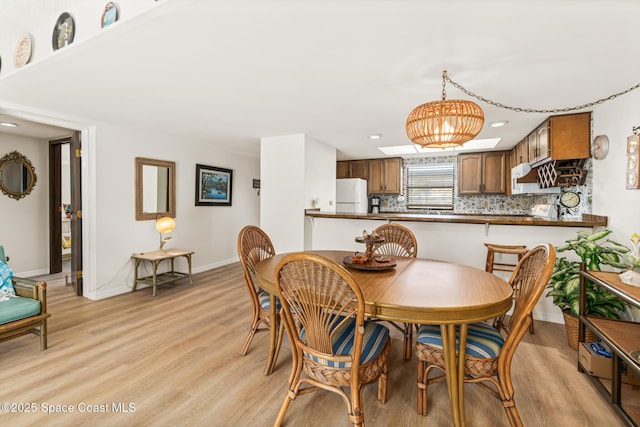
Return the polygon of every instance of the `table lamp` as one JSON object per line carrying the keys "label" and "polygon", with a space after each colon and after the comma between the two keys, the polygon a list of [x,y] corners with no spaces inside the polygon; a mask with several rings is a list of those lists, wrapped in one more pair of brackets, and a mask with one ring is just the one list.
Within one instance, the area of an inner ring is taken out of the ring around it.
{"label": "table lamp", "polygon": [[174,230],[175,226],[175,220],[170,217],[161,217],[156,220],[156,228],[160,235],[160,250],[162,250],[167,241],[171,239],[171,237],[163,237],[163,234],[169,233]]}

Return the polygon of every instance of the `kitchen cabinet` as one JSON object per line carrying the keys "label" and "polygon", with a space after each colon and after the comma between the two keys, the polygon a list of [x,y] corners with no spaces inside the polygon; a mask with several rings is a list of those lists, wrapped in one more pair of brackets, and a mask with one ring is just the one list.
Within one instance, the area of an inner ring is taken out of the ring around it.
{"label": "kitchen cabinet", "polygon": [[367,160],[351,160],[349,161],[338,161],[336,168],[336,179],[347,178],[358,178],[367,179]]}
{"label": "kitchen cabinet", "polygon": [[401,183],[402,181],[402,158],[388,158],[386,159],[370,159],[367,161],[368,165],[368,190],[369,194],[400,194],[402,189]]}
{"label": "kitchen cabinet", "polygon": [[591,112],[583,113],[551,116],[528,135],[529,151],[529,162],[533,168],[549,161],[580,159],[590,158],[590,132]]}
{"label": "kitchen cabinet", "polygon": [[[622,320],[609,319],[583,315],[586,304],[586,281],[590,282],[595,286],[603,287],[620,298],[633,307],[640,308],[640,288],[624,284],[620,279],[618,273],[597,271],[584,271],[580,273],[580,312],[579,341],[584,341],[584,335],[585,327],[589,327],[612,351],[612,379],[610,392],[602,385],[596,377],[589,377],[598,385],[601,392],[610,398],[610,403],[618,409],[617,413],[622,416],[629,425],[638,425],[640,418],[637,410],[627,413],[622,405],[621,368],[623,361],[627,368],[633,370],[636,375],[640,376],[640,364],[630,355],[633,351],[640,350],[640,323]],[[578,369],[583,372],[587,371],[578,359]],[[635,413],[635,418],[630,416],[630,413]]]}
{"label": "kitchen cabinet", "polygon": [[349,161],[338,161],[336,165],[336,178],[339,179],[346,178],[350,178],[350,176]]}
{"label": "kitchen cabinet", "polygon": [[505,194],[507,190],[506,168],[507,152],[487,152],[483,153],[463,154],[458,156],[458,194],[465,195],[492,194]]}
{"label": "kitchen cabinet", "polygon": [[509,154],[509,170],[513,168],[522,163],[528,163],[529,159],[528,147],[529,147],[528,141],[528,137],[526,137],[514,146]]}

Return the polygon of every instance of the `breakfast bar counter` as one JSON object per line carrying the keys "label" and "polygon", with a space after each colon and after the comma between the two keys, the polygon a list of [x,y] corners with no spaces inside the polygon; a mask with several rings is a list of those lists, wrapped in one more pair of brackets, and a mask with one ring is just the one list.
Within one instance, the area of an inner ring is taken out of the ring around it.
{"label": "breakfast bar counter", "polygon": [[603,216],[588,214],[583,214],[580,219],[561,220],[538,218],[528,215],[477,214],[457,213],[437,213],[431,214],[396,212],[384,212],[376,214],[362,214],[331,212],[324,212],[312,210],[307,210],[306,215],[310,217],[329,218],[358,219],[397,221],[430,222],[482,224],[509,225],[541,226],[570,227],[594,227],[607,225],[607,217]]}

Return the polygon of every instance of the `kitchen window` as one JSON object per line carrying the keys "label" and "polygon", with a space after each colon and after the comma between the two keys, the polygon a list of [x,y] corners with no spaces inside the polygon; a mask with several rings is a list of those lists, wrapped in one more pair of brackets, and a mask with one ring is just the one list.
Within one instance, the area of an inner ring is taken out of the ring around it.
{"label": "kitchen window", "polygon": [[443,164],[432,164],[410,165],[406,166],[407,172],[407,186],[406,184],[407,204],[407,208],[434,209],[453,210],[454,204],[454,163],[445,163]]}

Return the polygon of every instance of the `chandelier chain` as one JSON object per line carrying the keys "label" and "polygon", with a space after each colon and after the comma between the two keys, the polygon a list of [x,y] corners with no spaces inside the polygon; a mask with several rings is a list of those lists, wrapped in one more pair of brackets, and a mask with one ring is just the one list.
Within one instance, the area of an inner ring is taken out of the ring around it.
{"label": "chandelier chain", "polygon": [[576,106],[551,109],[540,109],[516,107],[508,106],[480,96],[471,91],[454,81],[444,71],[443,74],[443,100],[444,98],[444,81],[451,83],[453,86],[469,96],[496,107],[518,112],[533,113],[557,113],[573,111],[591,107],[595,105],[600,104],[613,99],[630,92],[640,87],[640,82],[621,92],[616,93],[604,98],[599,99],[595,101]]}
{"label": "chandelier chain", "polygon": [[446,69],[444,70],[442,74],[442,94],[441,94],[443,102],[446,98],[446,82],[448,78]]}

